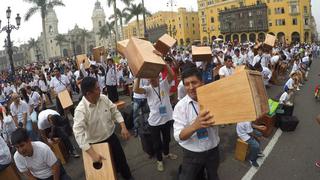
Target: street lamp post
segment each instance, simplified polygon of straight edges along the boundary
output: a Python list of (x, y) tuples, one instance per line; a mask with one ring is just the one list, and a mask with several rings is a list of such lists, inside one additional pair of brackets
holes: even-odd
[(16, 19), (15, 17), (16, 22), (16, 26), (10, 24), (11, 10), (9, 6), (8, 9), (6, 11), (6, 15), (8, 22), (8, 24), (2, 28), (1, 27), (1, 19), (0, 22), (0, 33), (4, 31), (7, 33), (7, 51), (9, 58), (10, 66), (11, 70), (11, 74), (14, 75), (15, 73), (14, 65), (13, 61), (13, 57), (12, 43), (10, 33), (11, 35), (11, 31), (15, 29), (18, 30), (20, 26), (21, 22), (21, 18), (19, 14), (18, 13)]
[(171, 9), (170, 15), (170, 19), (169, 24), (170, 22), (169, 27), (169, 32), (170, 36), (173, 36), (173, 31), (172, 27), (173, 21), (173, 9), (176, 5), (176, 4), (175, 0), (169, 0), (167, 3), (167, 7), (169, 7), (170, 5)]

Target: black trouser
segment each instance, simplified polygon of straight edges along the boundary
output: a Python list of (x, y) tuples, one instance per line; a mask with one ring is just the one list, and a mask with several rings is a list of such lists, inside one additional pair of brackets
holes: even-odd
[(42, 92), (45, 93), (48, 97), (51, 104), (52, 102), (52, 100), (50, 92)]
[[(172, 124), (171, 121), (168, 121), (168, 122), (162, 125), (156, 126), (152, 126), (150, 125), (151, 136), (153, 143), (153, 148), (156, 154), (157, 158), (158, 161), (162, 161), (163, 157), (162, 156), (162, 152), (164, 155), (168, 155), (169, 153), (169, 144), (171, 139), (170, 135), (171, 125)], [(162, 135), (162, 139), (161, 137)]]
[(216, 147), (212, 149), (207, 151), (201, 152), (194, 152), (187, 150), (183, 148), (183, 160), (181, 168), (181, 171), (179, 175), (179, 180), (197, 180), (199, 176), (199, 173), (201, 177), (201, 171), (202, 173), (204, 168), (205, 169), (207, 173), (208, 180), (219, 180), (218, 174), (217, 172), (219, 165), (219, 149), (220, 148)]
[[(57, 110), (60, 115), (60, 116), (64, 116), (65, 115), (64, 110), (58, 97), (57, 95), (56, 97), (56, 106)], [(73, 117), (74, 115), (74, 109), (73, 105), (70, 107), (67, 108), (71, 110), (70, 111)]]
[(113, 133), (109, 138), (99, 143), (102, 143), (107, 142), (109, 145), (111, 151), (111, 155), (114, 161), (117, 172), (121, 172), (119, 173), (126, 179), (130, 179), (132, 176), (123, 150), (121, 146), (120, 142), (117, 136)]
[(117, 87), (116, 85), (114, 86), (107, 86), (109, 85), (106, 86), (107, 88), (108, 97), (113, 103), (119, 100), (119, 96), (117, 91)]

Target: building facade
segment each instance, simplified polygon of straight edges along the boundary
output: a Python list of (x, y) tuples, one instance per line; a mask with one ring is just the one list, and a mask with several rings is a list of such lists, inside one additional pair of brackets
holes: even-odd
[[(189, 44), (195, 40), (200, 40), (199, 22), (198, 13), (191, 11), (187, 11), (186, 8), (179, 8), (177, 12), (161, 11), (155, 13), (151, 16), (146, 18), (146, 26), (148, 37), (151, 42), (155, 42), (159, 37), (166, 33), (177, 39), (179, 45), (184, 45)], [(139, 34), (138, 31), (138, 23), (134, 20), (124, 27), (124, 38), (127, 39), (131, 37), (144, 37), (143, 19), (139, 21)]]
[(240, 42), (251, 41), (263, 41), (267, 33), (277, 36), (279, 41), (290, 43), (291, 42), (311, 42), (315, 40), (316, 32), (313, 26), (315, 25), (311, 10), (311, 0), (198, 0), (198, 10), (200, 21), (200, 34), (202, 42), (212, 42), (215, 38), (220, 38), (226, 41), (236, 41)]

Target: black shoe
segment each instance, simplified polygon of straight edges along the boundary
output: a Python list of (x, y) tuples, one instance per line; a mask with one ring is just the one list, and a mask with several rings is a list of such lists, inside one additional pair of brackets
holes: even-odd
[(76, 151), (72, 151), (71, 153), (70, 151), (70, 155), (75, 158), (79, 158), (80, 156)]
[(259, 166), (259, 165), (256, 160), (252, 161), (253, 160), (249, 160), (250, 164), (255, 167), (258, 168)]

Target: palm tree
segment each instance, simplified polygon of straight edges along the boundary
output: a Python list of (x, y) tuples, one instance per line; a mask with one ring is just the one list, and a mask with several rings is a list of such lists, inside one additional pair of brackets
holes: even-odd
[(68, 41), (65, 36), (66, 35), (58, 34), (55, 38), (54, 40), (56, 41), (56, 45), (59, 45), (60, 49), (61, 56), (63, 57), (62, 45), (64, 42), (68, 42)]
[(62, 0), (23, 0), (25, 1), (34, 5), (34, 6), (29, 9), (25, 15), (24, 19), (26, 20), (24, 21), (28, 21), (30, 18), (32, 16), (39, 11), (40, 11), (42, 22), (42, 28), (44, 40), (45, 57), (44, 58), (46, 59), (48, 55), (48, 51), (47, 44), (46, 45), (47, 40), (45, 24), (45, 18), (48, 12), (48, 9), (57, 6), (66, 6), (60, 1)]
[[(126, 9), (123, 9), (121, 12), (121, 10), (117, 8), (116, 13), (117, 17), (120, 17), (117, 19), (119, 19), (121, 31), (122, 36), (124, 35), (123, 26), (123, 19), (128, 19), (126, 18), (130, 15), (126, 12)], [(110, 16), (109, 19), (109, 20), (113, 20), (115, 21), (116, 19), (114, 14)]]
[(116, 33), (114, 27), (115, 21), (108, 22), (108, 20), (99, 30), (99, 32), (97, 33), (100, 37), (100, 39), (104, 39), (105, 38), (109, 39), (109, 43), (111, 41), (112, 37), (112, 33), (116, 34), (114, 33)]
[[(117, 0), (107, 0), (107, 3), (108, 7), (112, 7), (110, 6), (113, 5), (114, 14), (114, 18), (116, 21), (115, 20), (115, 25), (114, 29), (116, 30), (115, 33), (115, 38), (117, 42), (118, 34), (117, 32), (118, 28), (117, 20), (118, 18), (118, 14), (116, 12), (117, 10)], [(129, 4), (134, 0), (120, 0), (121, 1), (127, 6), (131, 5)], [(118, 2), (120, 1), (118, 0)]]
[(136, 17), (137, 27), (138, 34), (137, 35), (139, 38), (140, 34), (140, 30), (139, 15), (142, 15), (144, 13), (148, 15), (151, 15), (151, 13), (150, 13), (145, 9), (141, 3), (137, 4), (139, 5), (131, 4), (131, 6), (126, 8), (125, 7), (125, 11), (127, 11), (128, 15), (126, 19), (126, 23), (127, 23), (134, 17)]
[(87, 38), (90, 38), (91, 36), (91, 35), (88, 30), (84, 29), (81, 29), (80, 34), (80, 38), (84, 45), (85, 53), (87, 53)]
[(35, 48), (35, 49), (38, 48), (38, 41), (33, 38), (30, 38), (30, 40), (28, 40), (28, 48), (29, 50)]

